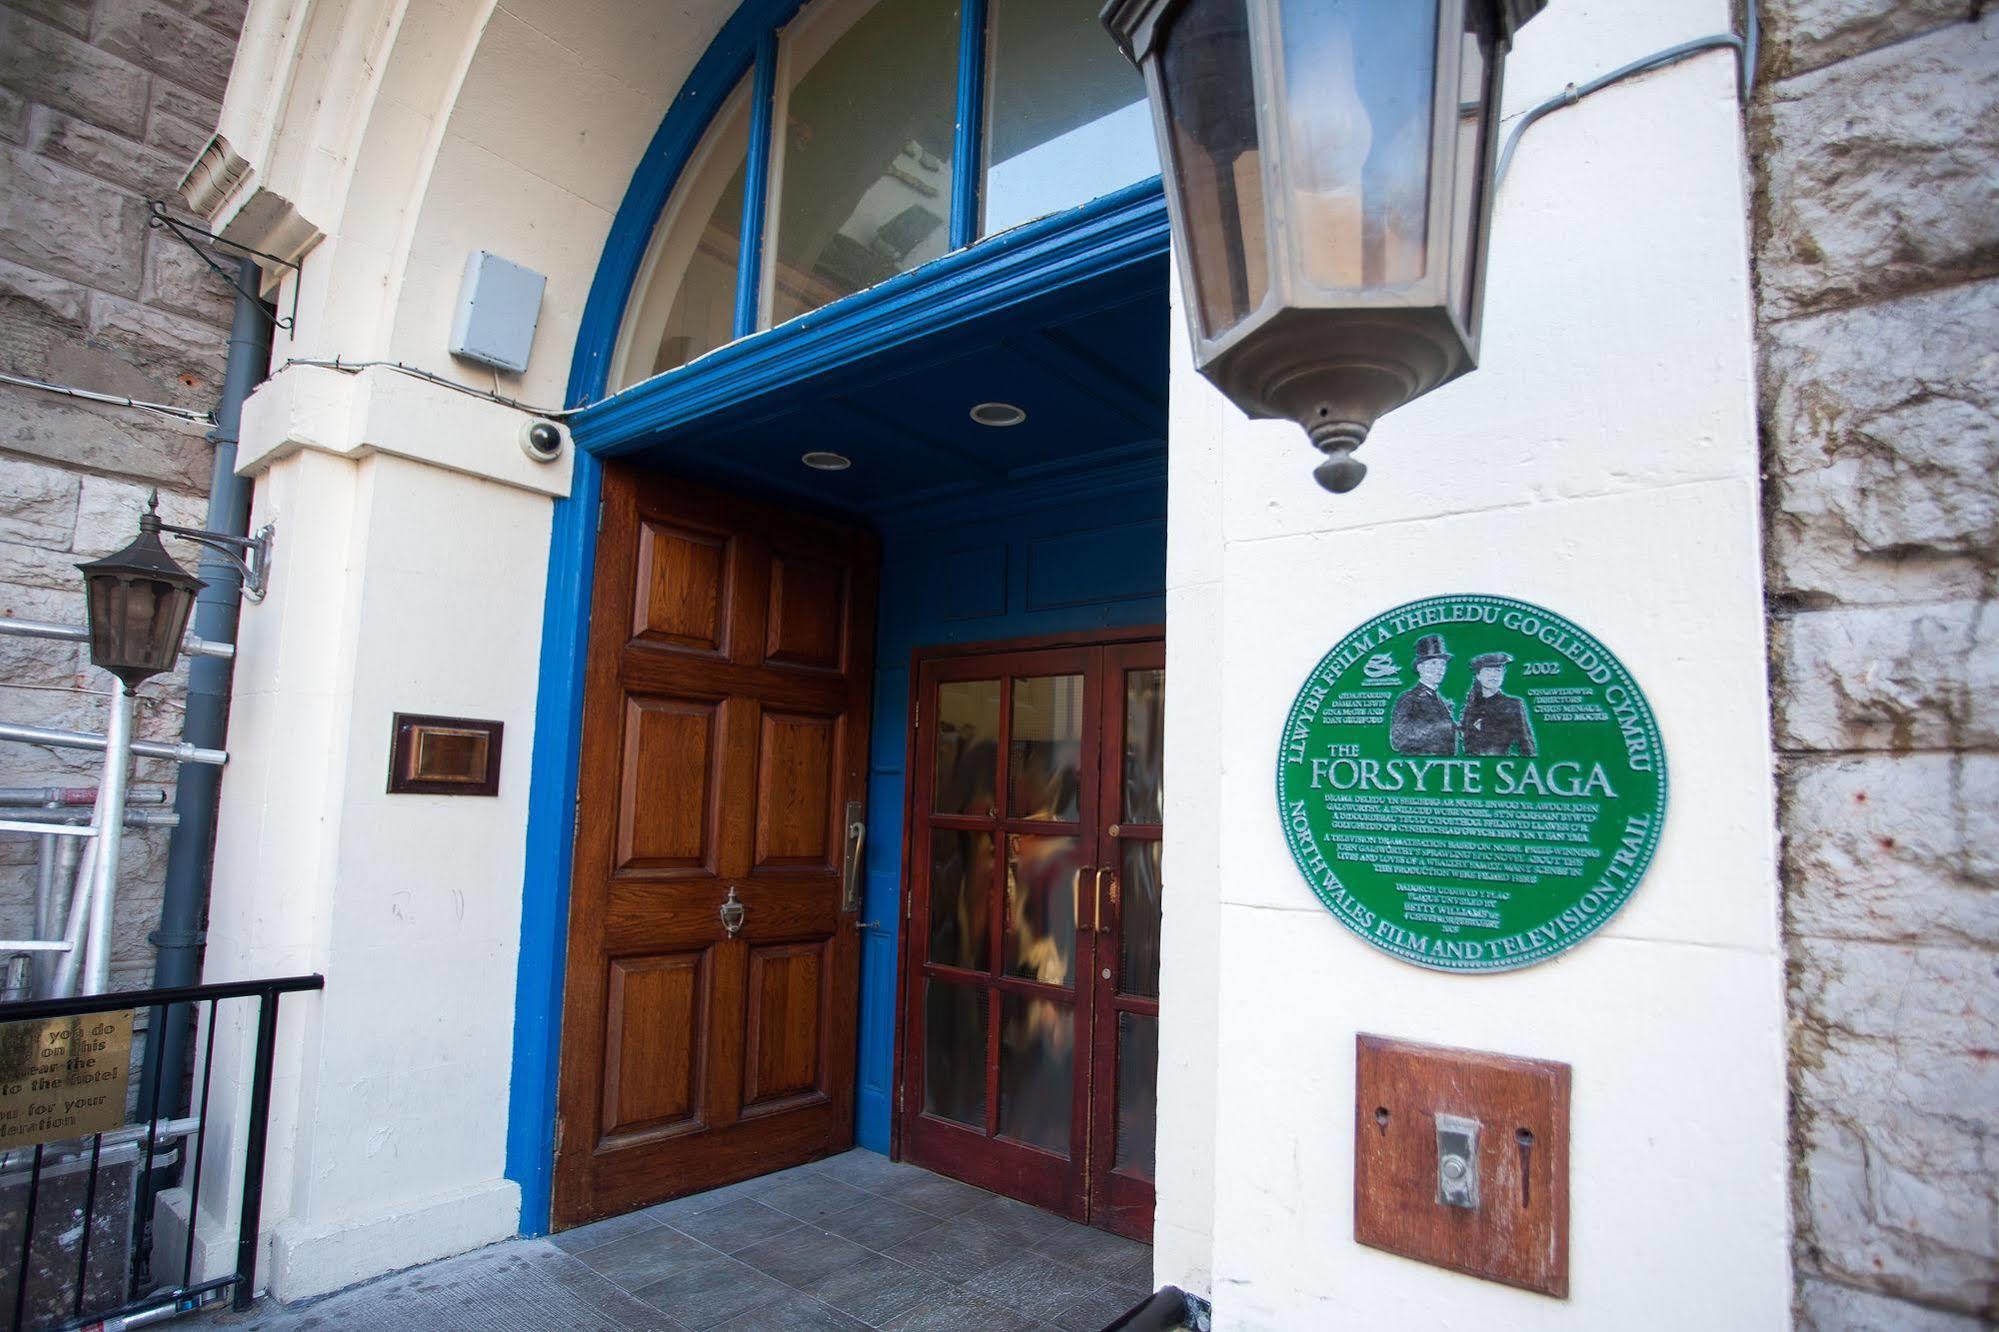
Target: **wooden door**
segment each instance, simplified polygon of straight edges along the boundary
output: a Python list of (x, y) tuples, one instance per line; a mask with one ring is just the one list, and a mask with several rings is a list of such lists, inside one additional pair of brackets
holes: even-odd
[(1162, 861), (1164, 643), (1156, 642), (1107, 647), (1101, 679), (1102, 731), (1099, 822), (1103, 829), (1103, 905), (1097, 942), (1098, 967), (1092, 1028), (1090, 1189), (1092, 1222), (1122, 1234), (1150, 1242), (1154, 1202)]
[[(1158, 698), (1164, 647), (1156, 642), (990, 652), (923, 661), (919, 671), (907, 854), (910, 905), (904, 952), (902, 1143), (910, 1160), (1007, 1195), (1145, 1239), (1151, 1228), (1152, 1087), (1156, 1052), (1158, 920)], [(1139, 897), (1122, 917), (1117, 906), (1127, 858), (1139, 878)], [(1121, 817), (1127, 804), (1145, 823)]]
[(1098, 851), (1092, 825), (1099, 778), (1093, 722), (1099, 653), (1092, 648), (975, 656), (926, 662), (921, 669), (918, 737), (919, 809), (910, 848), (913, 887), (904, 1011), (907, 1045), (903, 1139), (910, 1160), (1068, 1216), (1086, 1216), (1087, 1078), (1075, 1076), (1088, 1059), (1093, 943), (1086, 892)]
[(851, 1145), (858, 980), (858, 881), (850, 802), (864, 802), (877, 556), (873, 539), (857, 529), (619, 466), (606, 466), (588, 654), (561, 1055), (553, 1221), (558, 1228), (801, 1163)]

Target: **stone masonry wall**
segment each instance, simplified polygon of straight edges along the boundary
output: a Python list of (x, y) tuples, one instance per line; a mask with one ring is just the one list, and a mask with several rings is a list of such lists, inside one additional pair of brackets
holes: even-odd
[[(246, 0), (14, 0), (0, 4), (0, 372), (207, 411), (214, 407), (225, 363), (232, 290), (171, 235), (146, 227), (146, 198), (173, 199), (175, 183), (215, 126)], [(0, 384), (0, 615), (81, 624), (84, 604), (75, 563), (115, 550), (130, 539), (149, 490), (158, 487), (166, 521), (202, 526), (211, 452), (200, 425)], [(102, 732), (111, 678), (91, 667), (84, 646), (0, 637), (0, 719)], [(150, 830), (128, 834), (116, 921), (113, 988), (150, 984), (154, 954), (145, 936), (157, 923), (168, 832)], [(88, 752), (0, 743), (0, 786), (95, 786), (101, 758)], [(0, 833), (0, 938), (31, 933), (37, 838)], [(141, 687), (136, 728), (142, 738), (179, 739), (185, 674), (175, 673)], [(134, 784), (171, 789), (175, 765), (141, 760)], [(197, 552), (184, 542), (168, 543), (191, 569)]]
[(1999, 114), (1999, 15), (1966, 0), (1779, 0), (1765, 5), (1765, 55), (1752, 119), (1769, 583), (1790, 979), (1792, 1128), (1799, 1324), (1808, 1329), (1972, 1329), (1999, 1318), (1999, 612)]

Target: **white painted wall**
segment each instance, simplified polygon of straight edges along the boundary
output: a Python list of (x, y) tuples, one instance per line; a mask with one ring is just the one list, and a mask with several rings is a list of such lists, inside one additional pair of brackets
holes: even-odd
[[(1213, 1295), (1217, 1328), (1421, 1327), (1772, 1328), (1790, 1321), (1782, 968), (1761, 589), (1744, 153), (1730, 57), (1716, 53), (1602, 93), (1529, 131), (1497, 204), (1482, 370), (1385, 419), (1361, 454), (1373, 470), (1353, 495), (1327, 496), (1309, 478), (1316, 457), (1295, 425), (1247, 422), (1196, 375), (1176, 342), (1170, 437), (1168, 862), (1157, 1276)], [(1673, 781), (1669, 822), (1653, 867), (1630, 905), (1599, 935), (1557, 961), (1505, 976), (1453, 978), (1396, 962), (1352, 937), (1317, 903), (1290, 859), (1275, 813), (1270, 781), (1285, 709), (1320, 655), (1352, 627), (1394, 603), (1457, 590), (1517, 596), (1567, 614), (1614, 649), (1647, 692), (1663, 731)], [(1570, 1299), (1525, 1294), (1357, 1246), (1352, 1233), (1354, 1040), (1361, 1031), (1569, 1062), (1574, 1066)], [(1508, 71), (1509, 112), (1668, 44), (1728, 27), (1725, 3), (1660, 6), (1555, 3), (1524, 31)]]
[[(248, 23), (222, 127), (247, 166), (211, 211), (243, 243), (302, 255), (302, 272), (276, 293), (298, 325), (275, 349), (275, 374), (245, 408), (240, 470), (258, 479), (252, 523), (278, 523), (272, 594), (243, 614), (205, 969), (210, 981), (323, 971), (326, 992), (286, 1002), (273, 1095), (259, 1284), (291, 1301), (515, 1234), (521, 1203), (504, 1170), (527, 809), (552, 498), (568, 493), (571, 465), (531, 463), (516, 446), (524, 414), (378, 369), (358, 375), (284, 364), (288, 357), (397, 360), (534, 403), (562, 400), (579, 323), (612, 214), (673, 95), (731, 7), (725, 0), (634, 6), (618, 0), (361, 0), (343, 5), (257, 0)], [(503, 377), (445, 352), (465, 255), (486, 248), (549, 275), (528, 371)], [(391, 716), (398, 710), (501, 719), (507, 730), (497, 799), (385, 795)], [(219, 1023), (214, 1123), (201, 1202), (202, 1271), (230, 1271), (253, 1023), (240, 1012)]]

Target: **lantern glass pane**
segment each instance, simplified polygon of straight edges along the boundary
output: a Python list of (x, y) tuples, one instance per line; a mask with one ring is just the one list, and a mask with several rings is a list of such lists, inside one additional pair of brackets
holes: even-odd
[(1184, 228), (1185, 265), (1205, 336), (1216, 338), (1262, 304), (1269, 285), (1262, 158), (1257, 134), (1246, 0), (1189, 0), (1172, 22), (1158, 66), (1169, 123), (1169, 142)]
[(1402, 0), (1315, 0), (1283, 8), (1283, 87), (1281, 113), (1288, 141), (1285, 164), (1292, 234), (1296, 236), (1304, 278), (1322, 289), (1351, 290), (1404, 284), (1425, 277), (1430, 186), (1432, 104), (1435, 85), (1437, 4)]
[(940, 257), (948, 250), (958, 71), (959, 5), (938, 0), (822, 0), (783, 30), (773, 128), (770, 240), (765, 249), (763, 327), (774, 326)]
[(1487, 131), (1488, 120), (1498, 113), (1493, 103), (1496, 86), (1496, 53), (1494, 41), (1479, 30), (1479, 5), (1466, 5), (1466, 29), (1461, 41), (1455, 180), (1453, 192), (1452, 239), (1453, 306), (1468, 334), (1476, 336), (1474, 303), (1484, 244), (1484, 193), (1489, 187), (1486, 158), (1492, 136)]
[(1159, 172), (1157, 149), (1143, 80), (1103, 31), (1094, 7), (1069, 0), (994, 0), (989, 9), (988, 117), (980, 235), (989, 235), (1084, 202)]

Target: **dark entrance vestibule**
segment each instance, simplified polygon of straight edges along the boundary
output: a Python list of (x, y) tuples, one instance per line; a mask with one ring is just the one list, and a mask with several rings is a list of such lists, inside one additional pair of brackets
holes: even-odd
[[(555, 545), (587, 580), (588, 630), (558, 597), (549, 639), (570, 655), (578, 733), (561, 1004), (550, 1221), (557, 1229), (805, 1163), (859, 1144), (1130, 1237), (1150, 1237), (1156, 1052), (1166, 498), (1167, 224), (1141, 84), (1086, 11), (1041, 0), (998, 0), (944, 11), (919, 0), (750, 1), (696, 70), (641, 165), (602, 262), (575, 362), (577, 500), (557, 513)], [(987, 810), (933, 808), (944, 788), (971, 783), (978, 745), (992, 747)], [(951, 702), (958, 687), (999, 691), (986, 735)], [(890, 54), (910, 76), (888, 88), (875, 75)], [(949, 911), (984, 944), (932, 928)]]

